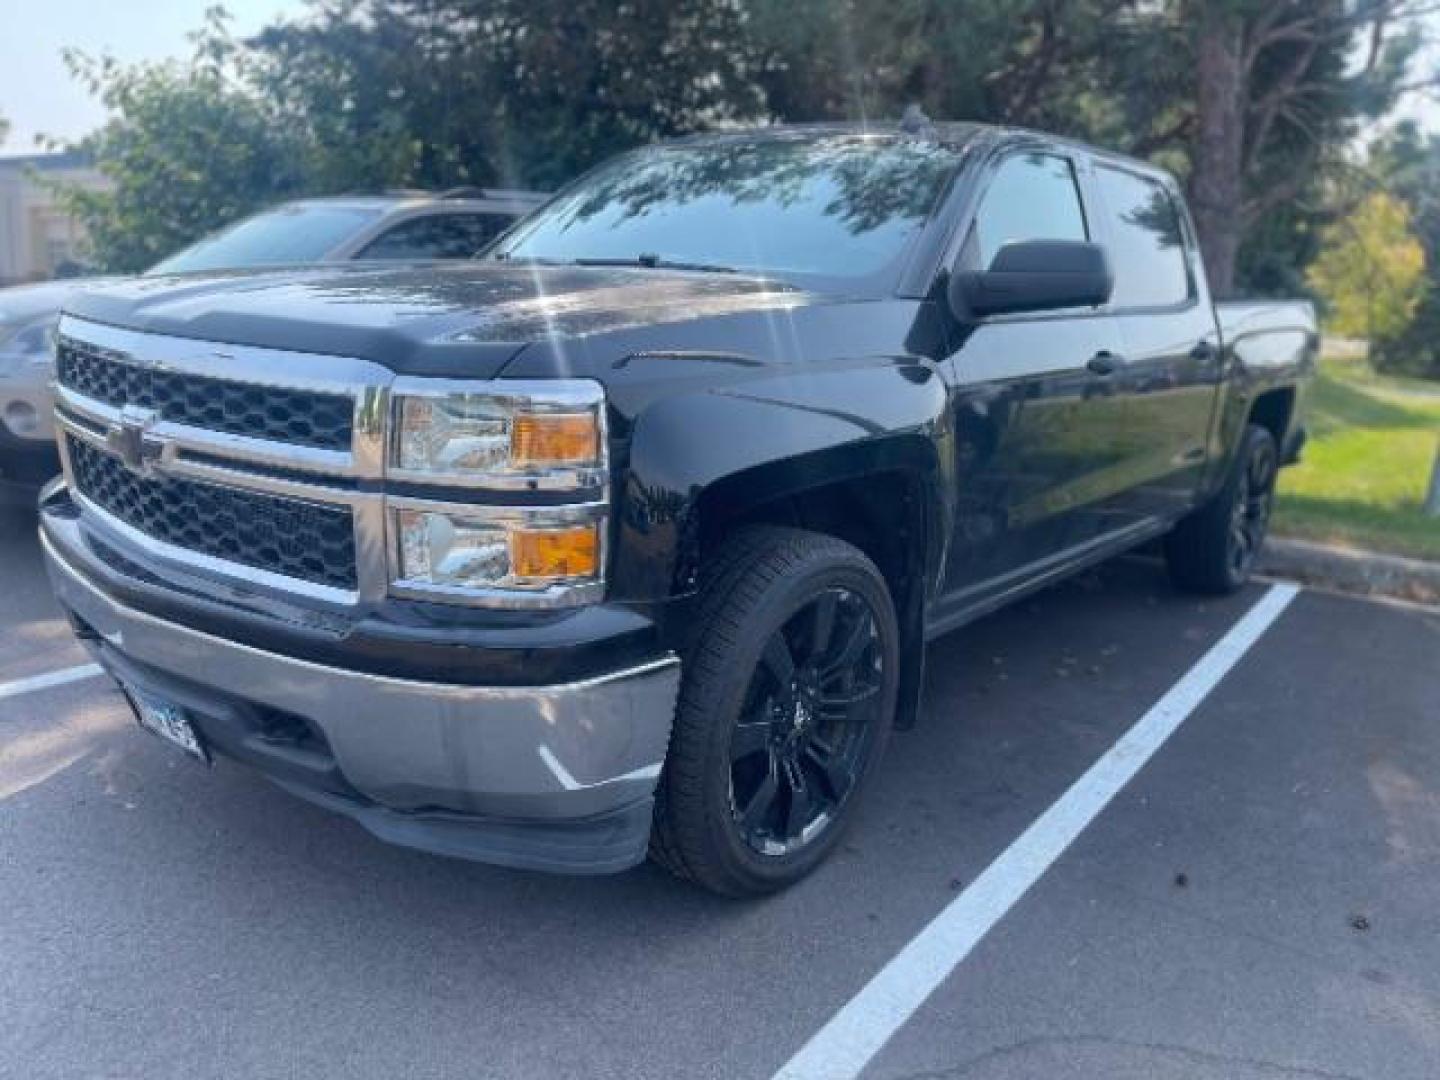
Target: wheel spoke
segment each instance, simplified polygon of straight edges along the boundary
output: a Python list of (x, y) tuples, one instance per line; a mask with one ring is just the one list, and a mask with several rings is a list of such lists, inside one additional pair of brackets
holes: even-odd
[(814, 618), (810, 646), (810, 657), (815, 662), (820, 662), (829, 650), (834, 634), (839, 595), (834, 591), (827, 591), (819, 597), (814, 606)]
[(1252, 556), (1253, 544), (1247, 522), (1242, 521), (1232, 531), (1232, 566), (1238, 571), (1244, 571), (1247, 567)]
[(880, 688), (878, 681), (857, 686), (848, 687), (845, 692), (820, 694), (817, 703), (822, 714), (829, 716), (838, 712), (843, 714), (853, 707), (871, 699), (879, 694)]
[(825, 785), (831, 800), (837, 803), (843, 798), (850, 785), (850, 773), (847, 767), (837, 759), (833, 752), (822, 750), (815, 740), (805, 748), (805, 756), (816, 768)]
[(785, 828), (786, 839), (792, 839), (798, 837), (809, 823), (813, 815), (813, 805), (808, 784), (806, 783), (803, 770), (797, 757), (786, 758), (783, 767), (789, 794), (789, 805)]
[(788, 692), (795, 674), (795, 666), (791, 650), (783, 635), (783, 630), (777, 630), (766, 643), (762, 657), (762, 662), (781, 689)]
[(753, 833), (765, 819), (778, 794), (779, 788), (779, 761), (773, 753), (769, 757), (767, 772), (741, 812), (741, 823), (746, 832)]
[(733, 762), (768, 749), (772, 726), (768, 719), (744, 722), (737, 725), (732, 733), (730, 756)]
[(822, 668), (821, 673), (822, 677), (829, 678), (848, 671), (856, 664), (872, 637), (873, 627), (872, 617), (867, 609), (855, 622), (844, 642), (839, 654)]
[(1252, 458), (1249, 479), (1250, 488), (1252, 493), (1259, 492), (1263, 493), (1269, 487), (1271, 480), (1271, 465), (1270, 456), (1266, 453), (1257, 453)]

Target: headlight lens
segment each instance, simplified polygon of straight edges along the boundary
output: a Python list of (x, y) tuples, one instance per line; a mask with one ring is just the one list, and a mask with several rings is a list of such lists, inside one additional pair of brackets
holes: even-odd
[(392, 385), (387, 478), (417, 486), (567, 493), (571, 500), (560, 505), (513, 504), (500, 505), (476, 495), (472, 501), (453, 491), (436, 491), (433, 497), (389, 496), (391, 591), (399, 595), (499, 606), (558, 606), (598, 599), (603, 589), (605, 501), (608, 470), (604, 392), (599, 383), (587, 380), (502, 381), (479, 383), (403, 377)]
[(582, 487), (596, 482), (604, 463), (603, 392), (597, 383), (580, 380), (560, 380), (536, 384), (519, 384), (513, 389), (479, 392), (444, 387), (426, 388), (396, 384), (391, 468), (428, 479), (447, 479), (461, 483), (502, 485), (506, 479), (537, 480), (556, 475), (567, 486)]
[(399, 510), (395, 512), (399, 584), (406, 588), (470, 591), (500, 589), (529, 590), (596, 583), (600, 580), (600, 523), (595, 521), (576, 524), (531, 522), (498, 522), (457, 511), (427, 510)]
[(402, 469), (435, 473), (471, 473), (484, 472), (505, 465), (509, 447), (509, 418), (501, 404), (489, 396), (457, 394), (442, 398), (409, 397), (398, 401), (397, 463)]

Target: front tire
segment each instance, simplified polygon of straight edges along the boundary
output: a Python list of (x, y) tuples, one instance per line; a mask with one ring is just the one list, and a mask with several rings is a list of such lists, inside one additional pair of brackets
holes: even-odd
[(1251, 423), (1246, 430), (1230, 474), (1223, 488), (1210, 502), (1179, 523), (1165, 539), (1165, 554), (1171, 578), (1184, 591), (1213, 595), (1225, 595), (1237, 591), (1248, 581), (1266, 535), (1273, 507), (1279, 459), (1275, 437), (1265, 428)]
[(706, 572), (685, 668), (668, 758), (658, 787), (651, 857), (678, 875), (725, 896), (759, 895), (784, 888), (808, 874), (831, 852), (853, 816), (856, 802), (887, 742), (895, 711), (899, 670), (898, 626), (884, 577), (861, 551), (837, 539), (796, 529), (765, 527), (744, 530), (725, 544)]

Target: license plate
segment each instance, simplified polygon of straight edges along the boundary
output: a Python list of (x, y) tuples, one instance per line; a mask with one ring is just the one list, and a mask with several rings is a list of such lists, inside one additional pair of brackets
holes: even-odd
[(159, 736), (201, 762), (208, 764), (211, 760), (208, 753), (182, 707), (131, 687), (127, 687), (128, 696), (135, 711), (138, 722), (145, 729)]

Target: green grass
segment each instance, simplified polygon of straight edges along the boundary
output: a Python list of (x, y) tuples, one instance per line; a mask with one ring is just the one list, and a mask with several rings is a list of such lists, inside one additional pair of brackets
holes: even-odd
[(1276, 533), (1369, 550), (1440, 560), (1440, 519), (1424, 517), (1421, 508), (1440, 436), (1440, 383), (1376, 376), (1361, 362), (1326, 357), (1307, 401), (1307, 421), (1311, 437), (1302, 464), (1282, 473), (1274, 527)]

